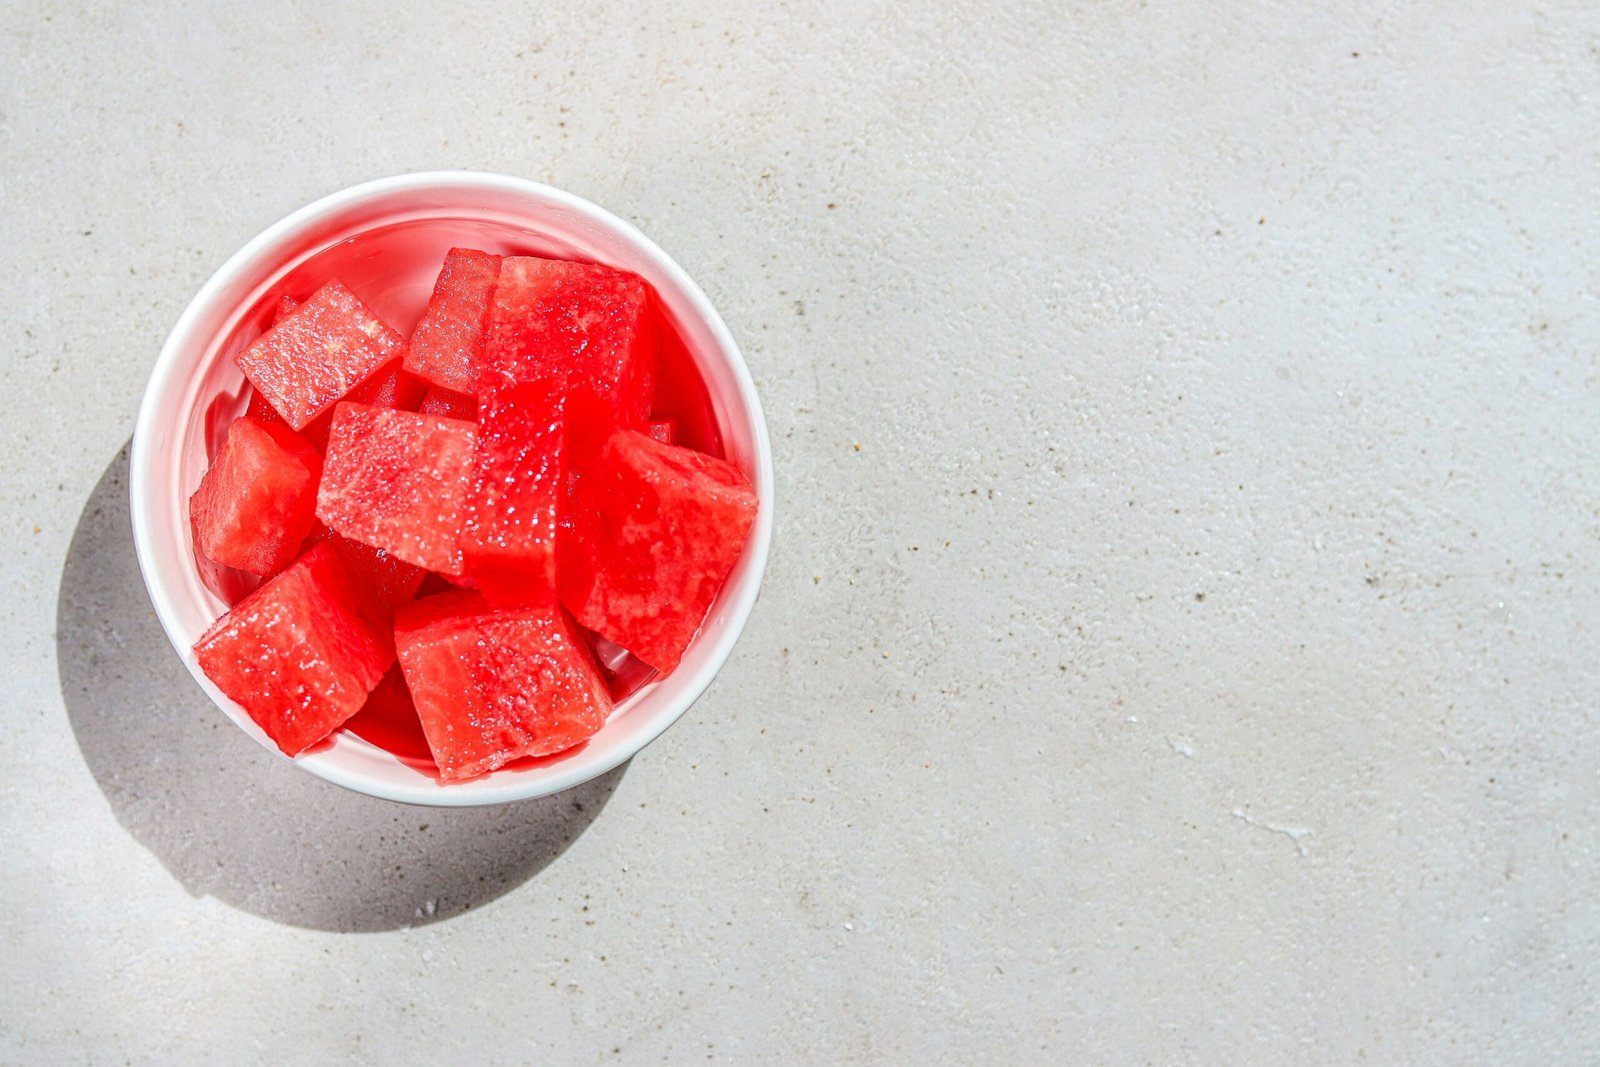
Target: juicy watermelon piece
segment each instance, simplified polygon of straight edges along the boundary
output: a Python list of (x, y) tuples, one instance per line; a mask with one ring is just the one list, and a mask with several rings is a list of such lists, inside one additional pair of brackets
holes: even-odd
[(276, 325), (291, 314), (300, 306), (300, 302), (284, 294), (274, 311), (272, 325)]
[(479, 691), (487, 702), (485, 712), (503, 722), (520, 724), (531, 737), (521, 755), (540, 756), (562, 752), (585, 741), (602, 727), (613, 706), (603, 676), (566, 615), (556, 605), (552, 607), (495, 613), (483, 623)]
[(471, 488), (461, 540), (465, 571), (496, 606), (556, 604), (556, 512), (565, 488), (563, 387), (560, 381), (546, 380), (498, 388), (487, 395), (481, 409)]
[(480, 251), (454, 247), (447, 254), (430, 299), (412, 335), (404, 366), (409, 372), (437, 386), (467, 394), (475, 390), (492, 295), (500, 269), (501, 257)]
[(323, 462), (314, 449), (282, 424), (244, 416), (231, 423), (224, 442), (188, 504), (197, 546), (205, 557), (218, 564), (261, 576), (278, 573), (295, 558), (315, 522), (315, 501)]
[(194, 650), (202, 670), (220, 690), (241, 706), (287, 755), (294, 756), (330, 733), (358, 711), (394, 659), (392, 637), (353, 606), (358, 596), (332, 547), (320, 543), (236, 605), (201, 637)]
[(529, 257), (505, 257), (496, 286), (479, 385), (479, 397), (502, 385), (551, 378), (565, 378), (572, 393), (593, 396), (595, 409), (597, 442), (604, 439), (612, 424), (629, 428), (645, 427), (659, 336), (648, 285), (636, 275), (596, 265)]
[(478, 404), (476, 397), (436, 386), (431, 386), (427, 391), (418, 409), (422, 413), (469, 421), (477, 420)]
[(676, 666), (741, 552), (757, 511), (757, 499), (743, 473), (730, 462), (656, 441), (636, 431), (619, 431), (605, 443), (593, 473), (581, 483), (574, 511), (572, 537), (562, 545), (561, 598), (578, 621), (664, 672)]
[(611, 697), (597, 668), (559, 608), (495, 612), (479, 594), (459, 590), (410, 604), (396, 615), (395, 635), (400, 663), (442, 780), (457, 780), (487, 773), (517, 758), (556, 753), (580, 743), (599, 730), (611, 708)]
[(317, 504), (316, 516), (339, 534), (383, 550), (407, 563), (451, 574), (462, 572), (460, 536), (476, 440), (476, 427), (467, 422), (346, 402), (336, 408)]
[(358, 713), (344, 723), (343, 729), (405, 760), (433, 764), (432, 755), (412, 698), (397, 662), (391, 666)]
[(237, 355), (234, 361), (291, 428), (300, 431), (390, 360), (400, 357), (404, 340), (337, 280), (328, 282), (319, 292)]
[(652, 419), (648, 425), (648, 433), (651, 438), (662, 443), (669, 444), (676, 444), (678, 439), (677, 421), (671, 417), (663, 419)]

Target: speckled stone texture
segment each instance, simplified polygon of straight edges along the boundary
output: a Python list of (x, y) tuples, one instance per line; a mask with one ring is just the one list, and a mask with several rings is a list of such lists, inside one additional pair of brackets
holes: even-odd
[[(688, 0), (671, 5), (229, 5), (5, 3), (0, 25), (0, 371), (4, 546), (1, 550), (0, 1059), (9, 1062), (314, 1063), (1586, 1063), (1600, 1047), (1600, 303), (1600, 7), (1586, 3), (798, 4), (782, 15)], [(346, 794), (274, 759), (212, 709), (164, 643), (131, 558), (124, 447), (158, 345), (196, 288), (239, 245), (290, 209), (360, 179), (446, 165), (516, 173), (576, 191), (638, 223), (699, 279), (742, 344), (771, 419), (779, 494), (775, 549), (762, 601), (737, 652), (699, 706), (627, 768), (565, 796), (493, 812), (411, 810)]]

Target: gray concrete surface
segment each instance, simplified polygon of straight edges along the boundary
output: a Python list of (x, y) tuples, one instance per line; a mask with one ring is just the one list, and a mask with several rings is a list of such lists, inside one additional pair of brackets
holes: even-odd
[[(1600, 11), (1586, 3), (796, 4), (782, 14), (693, 0), (675, 5), (2, 5), (0, 49), (0, 394), (5, 397), (0, 672), (6, 680), (0, 809), (0, 1057), (7, 1062), (686, 1063), (1584, 1063), (1600, 1058), (1600, 745), (1600, 361)], [(273, 761), (211, 708), (166, 649), (131, 561), (122, 452), (154, 353), (191, 293), (245, 239), (304, 201), (365, 178), (444, 165), (518, 173), (574, 190), (638, 222), (701, 281), (742, 343), (771, 417), (782, 506), (769, 581), (748, 635), (705, 700), (628, 768), (569, 796), (496, 812), (439, 813), (363, 801)]]

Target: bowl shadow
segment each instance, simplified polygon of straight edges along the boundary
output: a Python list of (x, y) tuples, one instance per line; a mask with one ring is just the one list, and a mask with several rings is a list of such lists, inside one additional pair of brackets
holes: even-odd
[(66, 558), (57, 603), (56, 642), (61, 693), (81, 754), (120, 823), (194, 896), (209, 895), (242, 910), (288, 925), (336, 931), (381, 931), (436, 922), (462, 913), (518, 887), (554, 861), (595, 820), (624, 775), (627, 764), (561, 794), (497, 807), (449, 809), (412, 807), (356, 794), (300, 771), (247, 738), (200, 690), (174, 652), (149, 602), (135, 556), (127, 495), (129, 449), (126, 444), (104, 471), (83, 509)]

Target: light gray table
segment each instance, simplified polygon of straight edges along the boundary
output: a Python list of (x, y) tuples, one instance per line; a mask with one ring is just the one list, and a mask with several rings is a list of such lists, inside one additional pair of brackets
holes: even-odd
[[(0, 760), (0, 1061), (17, 1062), (689, 1063), (1579, 1063), (1600, 1053), (1600, 722), (1600, 136), (1600, 14), (1592, 3), (1335, 4), (803, 5), (779, 16), (712, 3), (456, 7), (4, 4), (0, 26), (0, 358), (6, 535), (0, 554), (0, 672), (7, 681)], [(754, 623), (719, 681), (688, 717), (620, 773), (551, 801), (474, 814), (410, 810), (345, 794), (269, 757), (210, 706), (172, 656), (146, 604), (127, 533), (124, 447), (154, 353), (191, 293), (244, 240), (301, 203), (364, 178), (443, 165), (517, 173), (574, 190), (639, 223), (700, 280), (742, 343), (771, 418), (781, 501), (774, 557)]]

